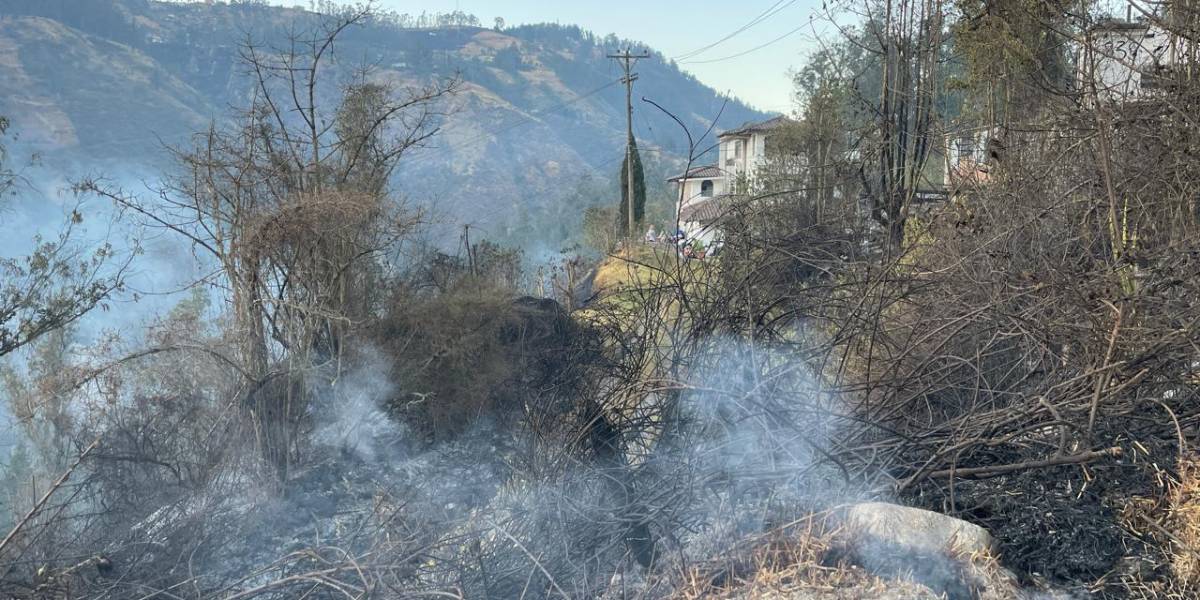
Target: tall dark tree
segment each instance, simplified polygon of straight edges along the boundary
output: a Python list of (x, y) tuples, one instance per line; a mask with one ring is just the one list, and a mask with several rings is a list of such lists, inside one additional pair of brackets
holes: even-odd
[(954, 4), (961, 16), (951, 26), (954, 53), (964, 67), (962, 76), (955, 79), (955, 84), (969, 93), (974, 121), (993, 126), (1039, 111), (1051, 92), (1065, 90), (1069, 85), (1071, 74), (1065, 37), (1070, 29), (1069, 14), (1053, 4), (1023, 0), (959, 0)]
[(875, 115), (875, 126), (868, 141), (860, 173), (872, 220), (881, 228), (889, 247), (899, 249), (903, 241), (909, 209), (920, 186), (925, 184), (925, 168), (933, 150), (939, 143), (937, 137), (940, 53), (942, 48), (944, 16), (942, 0), (889, 0), (882, 5), (882, 19), (868, 21), (867, 30), (874, 40), (870, 48), (882, 65), (880, 94), (869, 110)]
[[(644, 220), (646, 199), (646, 189), (643, 164), (640, 158), (640, 154), (635, 139), (631, 138), (629, 143), (632, 147), (633, 176), (634, 180), (634, 201), (633, 208), (635, 224), (640, 224)], [(621, 200), (618, 212), (618, 231), (621, 236), (626, 236), (630, 234), (628, 220), (629, 208), (628, 186), (626, 185), (629, 161), (628, 156), (622, 163), (620, 174), (621, 190)]]

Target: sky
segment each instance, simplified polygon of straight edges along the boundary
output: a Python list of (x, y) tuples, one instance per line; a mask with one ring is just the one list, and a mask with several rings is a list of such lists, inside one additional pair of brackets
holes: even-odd
[[(789, 112), (793, 106), (789, 71), (802, 65), (805, 54), (815, 47), (815, 36), (827, 28), (821, 16), (822, 0), (596, 0), (379, 0), (381, 6), (403, 13), (450, 12), (457, 9), (477, 16), (486, 25), (491, 25), (496, 17), (503, 17), (508, 25), (547, 22), (576, 25), (600, 35), (614, 33), (620, 37), (642, 42), (669, 58), (677, 57), (681, 67), (718, 91), (727, 92), (764, 111)], [(715, 46), (688, 58), (687, 54), (719, 41), (765, 14), (766, 18)]]

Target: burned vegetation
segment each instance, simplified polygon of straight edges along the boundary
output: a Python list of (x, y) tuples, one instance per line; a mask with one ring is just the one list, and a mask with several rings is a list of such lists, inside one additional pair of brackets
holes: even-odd
[[(279, 48), (247, 43), (241, 55), (253, 93), (242, 111), (175, 150), (176, 169), (153, 194), (135, 194), (93, 179), (77, 189), (112, 201), (127, 218), (186, 243), (210, 272), (178, 306), (138, 334), (72, 346), (67, 325), (120, 289), (121, 270), (49, 268), (63, 293), (0, 294), (2, 331), (25, 313), (2, 352), (25, 346), (27, 360), (2, 372), (6, 396), (28, 442), (5, 469), (5, 534), (0, 543), (0, 591), (11, 598), (281, 599), (286, 598), (1191, 598), (1200, 592), (1200, 472), (1195, 446), (1200, 424), (1200, 123), (1200, 85), (1193, 76), (1195, 17), (1187, 3), (1170, 3), (1144, 21), (1182, 49), (1145, 94), (1112, 96), (1094, 51), (1068, 54), (1112, 24), (1022, 2), (940, 3), (885, 2), (796, 75), (802, 102), (797, 118), (779, 127), (757, 172), (720, 201), (719, 244), (682, 251), (676, 242), (619, 240), (609, 219), (595, 219), (593, 256), (568, 256), (545, 283), (518, 252), (469, 237), (451, 254), (425, 243), (427, 219), (396, 192), (395, 166), (437, 134), (459, 81), (432, 80), (402, 87), (362, 75), (339, 86), (325, 79), (340, 34), (371, 14), (343, 9)], [(684, 172), (705, 148), (705, 132), (683, 131), (691, 149)], [(54, 261), (0, 266), (26, 277)]]

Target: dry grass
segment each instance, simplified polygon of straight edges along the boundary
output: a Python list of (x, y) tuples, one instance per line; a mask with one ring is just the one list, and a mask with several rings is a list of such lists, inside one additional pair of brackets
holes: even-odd
[[(688, 570), (670, 597), (679, 600), (719, 599), (728, 600), (829, 600), (838, 599), (913, 600), (968, 597), (978, 600), (1011, 600), (1024, 597), (1014, 576), (1000, 565), (996, 557), (988, 555), (957, 555), (949, 550), (946, 554), (947, 565), (958, 565), (964, 587), (957, 592), (935, 591), (920, 579), (920, 575), (911, 571), (883, 572), (871, 571), (851, 562), (845, 551), (846, 535), (833, 512), (815, 514), (762, 535), (747, 539), (718, 559), (695, 565)], [(1042, 598), (1059, 598), (1054, 593), (1043, 593)]]
[(831, 561), (837, 535), (822, 515), (815, 515), (800, 522), (748, 540), (719, 559), (695, 565), (687, 571), (672, 598), (679, 600), (719, 599), (791, 600), (836, 598), (919, 599), (936, 597), (925, 588), (915, 583), (883, 579), (872, 575), (858, 567)]
[(1128, 597), (1173, 600), (1191, 600), (1200, 596), (1200, 456), (1182, 454), (1177, 461), (1177, 473), (1172, 473), (1152, 463), (1157, 493), (1131, 498), (1122, 509), (1120, 519), (1122, 526), (1134, 536), (1157, 548), (1157, 553), (1139, 555), (1113, 574), (1114, 585)]
[(674, 259), (672, 246), (654, 246), (637, 243), (632, 248), (621, 250), (600, 262), (594, 280), (594, 289), (606, 295), (619, 292), (623, 289), (643, 285), (653, 285), (662, 277), (658, 270), (669, 268)]
[(1174, 538), (1171, 566), (1179, 584), (1193, 590), (1200, 590), (1200, 456), (1181, 457), (1178, 467), (1179, 482), (1172, 487), (1169, 496), (1169, 520)]

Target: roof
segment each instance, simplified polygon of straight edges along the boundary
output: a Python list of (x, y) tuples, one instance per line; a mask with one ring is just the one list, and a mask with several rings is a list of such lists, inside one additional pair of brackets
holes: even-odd
[(736, 129), (730, 130), (723, 133), (718, 137), (739, 136), (743, 136), (770, 131), (792, 122), (787, 116), (781, 115), (762, 122), (749, 122)]
[(668, 182), (676, 182), (689, 179), (711, 179), (723, 177), (726, 173), (715, 165), (709, 165), (705, 166), (699, 166), (690, 168), (686, 173), (669, 179)]
[(708, 224), (719, 220), (727, 214), (730, 208), (728, 197), (715, 197), (717, 198), (706, 199), (684, 206), (679, 212), (679, 222), (695, 222), (703, 224)]

